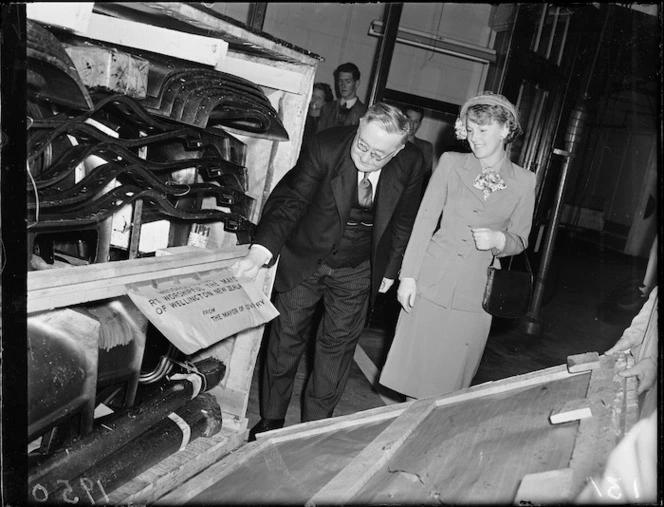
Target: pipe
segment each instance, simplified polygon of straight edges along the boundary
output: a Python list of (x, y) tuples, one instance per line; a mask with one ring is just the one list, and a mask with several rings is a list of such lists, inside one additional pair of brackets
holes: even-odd
[(519, 328), (523, 333), (534, 336), (540, 336), (542, 331), (540, 313), (544, 292), (556, 237), (569, 173), (569, 166), (575, 150), (585, 129), (585, 125), (588, 114), (587, 110), (588, 94), (594, 71), (605, 35), (611, 10), (607, 9), (591, 66), (585, 76), (584, 91), (576, 107), (572, 110), (565, 136), (565, 150), (554, 149), (552, 153), (565, 157), (552, 213), (546, 233), (543, 249), (543, 253), (535, 283), (529, 311), (519, 322)]
[(520, 329), (528, 335), (541, 335), (541, 320), (539, 316), (544, 294), (545, 287), (559, 225), (569, 173), (569, 166), (575, 151), (584, 132), (588, 113), (584, 101), (572, 111), (567, 131), (565, 136), (566, 150), (553, 149), (553, 154), (565, 157), (559, 183), (554, 202), (553, 212), (546, 233), (543, 249), (543, 253), (533, 291), (529, 313), (520, 321)]
[(383, 37), (379, 39), (378, 48), (378, 55), (374, 62), (369, 95), (367, 101), (367, 107), (381, 100), (384, 93), (385, 88), (397, 37), (400, 19), (403, 8), (403, 3), (388, 3), (385, 8), (385, 28)]
[[(212, 394), (203, 393), (193, 399), (152, 427), (123, 447), (70, 481), (62, 481), (57, 489), (49, 493), (49, 500), (57, 502), (78, 499), (78, 504), (88, 504), (109, 503), (108, 494), (180, 450), (191, 441), (201, 437), (210, 437), (218, 433), (222, 426), (222, 412), (216, 399)], [(31, 492), (33, 501), (38, 498)]]

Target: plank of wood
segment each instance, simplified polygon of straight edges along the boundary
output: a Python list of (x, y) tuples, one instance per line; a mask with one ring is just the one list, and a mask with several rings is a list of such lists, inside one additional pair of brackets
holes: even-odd
[(625, 402), (626, 379), (616, 373), (623, 369), (626, 363), (624, 355), (613, 356), (603, 355), (600, 359), (600, 367), (592, 371), (586, 397), (590, 404), (594, 416), (580, 421), (575, 446), (569, 463), (574, 472), (570, 499), (576, 498), (590, 478), (600, 475), (609, 455), (625, 432)]
[(311, 507), (322, 504), (341, 503), (349, 502), (381, 467), (388, 461), (423, 420), (433, 411), (435, 406), (432, 399), (421, 399), (412, 403), (404, 413), (398, 417), (327, 484), (314, 495), (305, 505)]
[(514, 501), (515, 505), (557, 504), (566, 502), (569, 498), (573, 475), (573, 471), (569, 468), (530, 474), (524, 476), (521, 482)]
[[(258, 434), (257, 439), (270, 437), (274, 443), (311, 436), (339, 429), (366, 424), (397, 417), (411, 405), (413, 401), (376, 408), (345, 416), (299, 424), (262, 434)], [(487, 383), (481, 384), (436, 398), (434, 403), (438, 407), (501, 393), (516, 389), (529, 387), (588, 373), (569, 373), (565, 365), (557, 366)]]
[(132, 283), (149, 281), (154, 279), (228, 267), (238, 258), (244, 256), (248, 250), (248, 244), (228, 250), (216, 250), (200, 249), (201, 251), (174, 255), (126, 260), (80, 266), (69, 269), (56, 269), (28, 272), (27, 283), (28, 289), (27, 312), (33, 312), (58, 308), (125, 295), (125, 285)]
[(92, 13), (94, 2), (28, 2), (26, 5), (26, 18), (48, 25), (57, 27), (73, 33), (80, 34), (86, 33), (87, 29)]
[(185, 503), (198, 495), (219, 481), (222, 476), (226, 476), (244, 465), (247, 460), (252, 457), (263, 452), (273, 445), (269, 439), (250, 443), (243, 446), (220, 461), (213, 463), (199, 473), (199, 474), (187, 481), (182, 483), (175, 489), (155, 500), (153, 503), (157, 505), (180, 505)]
[(599, 356), (597, 352), (590, 352), (586, 353), (567, 356), (567, 367), (569, 372), (572, 373), (587, 371), (596, 369), (600, 367)]
[(576, 400), (570, 400), (561, 405), (555, 406), (550, 415), (549, 419), (552, 424), (558, 424), (583, 419), (588, 417), (592, 417), (592, 413), (588, 399), (578, 399)]
[(119, 45), (153, 52), (214, 67), (225, 58), (229, 43), (221, 39), (192, 34), (99, 14), (93, 12), (84, 35), (92, 39)]
[(245, 438), (244, 432), (233, 432), (222, 428), (218, 434), (208, 438), (199, 438), (189, 443), (186, 448), (172, 455), (150, 469), (140, 474), (133, 480), (109, 493), (107, 503), (111, 505), (127, 505), (152, 503), (175, 487), (191, 478), (240, 446)]
[(356, 347), (354, 355), (354, 360), (364, 375), (377, 392), (380, 397), (386, 405), (401, 403), (402, 401), (392, 397), (389, 394), (379, 383), (380, 372), (373, 362), (366, 353), (362, 347), (358, 344)]
[[(624, 432), (627, 433), (637, 421), (640, 415), (637, 390), (638, 392), (638, 382), (636, 376), (625, 377), (625, 400), (623, 414), (624, 412)], [(625, 353), (626, 364), (626, 368), (634, 367), (635, 361), (634, 357), (629, 353)]]
[[(254, 46), (289, 59), (310, 65), (317, 65), (322, 58), (307, 51), (296, 49), (290, 44), (263, 35), (229, 23), (212, 13), (197, 9), (195, 5), (184, 2), (150, 2), (141, 4), (142, 10), (158, 14), (162, 14), (192, 26), (216, 32), (223, 38), (225, 33), (232, 37), (241, 39), (248, 47)], [(125, 6), (132, 6), (128, 2)]]
[(219, 62), (215, 69), (247, 79), (258, 85), (281, 90), (291, 93), (304, 94), (310, 91), (308, 85), (308, 76), (294, 65), (286, 62), (280, 62), (278, 67), (274, 66), (274, 61), (257, 57), (229, 51), (223, 61)]
[(566, 379), (575, 375), (584, 374), (584, 372), (574, 373), (570, 373), (565, 365), (562, 365), (553, 367), (486, 383), (481, 384), (438, 398), (436, 402), (437, 406), (442, 406), (451, 404), (466, 400), (488, 396), (522, 388), (530, 387), (554, 381)]
[(272, 431), (257, 434), (257, 439), (262, 439), (269, 440), (275, 444), (292, 440), (309, 437), (342, 429), (346, 429), (367, 424), (370, 424), (388, 419), (395, 418), (402, 414), (413, 401), (397, 405), (393, 405), (371, 409), (346, 416), (303, 423)]

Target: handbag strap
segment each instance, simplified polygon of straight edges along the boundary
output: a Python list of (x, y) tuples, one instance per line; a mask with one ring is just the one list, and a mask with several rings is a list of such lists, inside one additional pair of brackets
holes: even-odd
[[(522, 253), (525, 257), (526, 263), (526, 268), (527, 272), (532, 274), (532, 271), (528, 256), (527, 255), (525, 248), (521, 253), (513, 256), (510, 256), (510, 260), (508, 265), (506, 269), (509, 270), (511, 269), (511, 265), (514, 257), (518, 255), (522, 255)], [(496, 255), (493, 255), (490, 263), (490, 267), (494, 265), (496, 259)]]

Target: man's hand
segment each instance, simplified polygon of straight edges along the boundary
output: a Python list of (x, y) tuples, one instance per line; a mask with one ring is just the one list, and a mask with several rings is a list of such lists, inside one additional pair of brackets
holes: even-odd
[(414, 305), (417, 292), (417, 283), (415, 279), (411, 278), (402, 278), (397, 291), (397, 298), (406, 313), (410, 313)]
[(255, 280), (259, 270), (263, 266), (270, 260), (271, 256), (267, 250), (263, 248), (251, 248), (245, 257), (231, 266), (237, 278), (247, 278), (253, 280)]
[(619, 376), (626, 377), (636, 376), (638, 380), (638, 387), (637, 394), (639, 395), (652, 387), (655, 383), (657, 376), (657, 365), (655, 359), (652, 357), (646, 357), (637, 363), (631, 368), (618, 372)]
[(394, 282), (394, 279), (390, 279), (384, 277), (381, 282), (379, 289), (379, 293), (385, 293), (390, 289)]
[(495, 231), (484, 228), (476, 228), (471, 230), (476, 247), (479, 250), (490, 250), (494, 248), (501, 250), (504, 248), (506, 239), (504, 234), (499, 231)]

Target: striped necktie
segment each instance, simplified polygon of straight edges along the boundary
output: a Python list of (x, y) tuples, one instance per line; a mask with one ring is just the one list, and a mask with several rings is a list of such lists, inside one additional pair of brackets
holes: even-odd
[(373, 203), (373, 197), (372, 184), (368, 177), (369, 173), (364, 171), (364, 176), (360, 181), (358, 187), (358, 200), (360, 205), (364, 208), (371, 208)]

